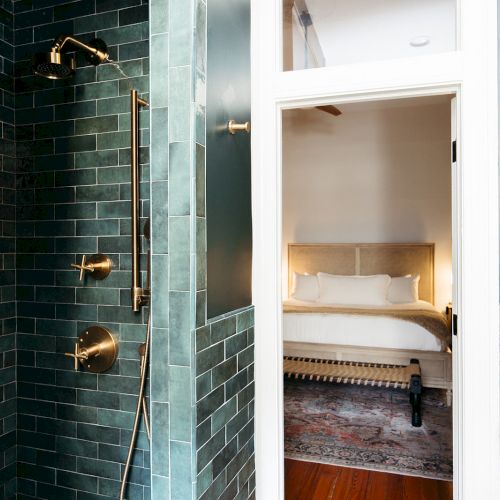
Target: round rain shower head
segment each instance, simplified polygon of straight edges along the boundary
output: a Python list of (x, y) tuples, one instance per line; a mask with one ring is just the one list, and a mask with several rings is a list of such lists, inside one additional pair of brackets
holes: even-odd
[(55, 80), (69, 78), (75, 73), (76, 67), (76, 63), (73, 55), (58, 52), (53, 50), (49, 52), (35, 54), (32, 59), (32, 68), (35, 75)]

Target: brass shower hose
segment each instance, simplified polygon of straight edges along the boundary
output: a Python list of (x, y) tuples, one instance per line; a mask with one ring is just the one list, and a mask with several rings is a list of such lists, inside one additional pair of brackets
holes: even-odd
[(121, 483), (120, 496), (120, 500), (124, 500), (127, 481), (136, 441), (141, 412), (141, 408), (143, 408), (145, 421), (149, 436), (149, 425), (145, 401), (144, 397), (149, 353), (151, 326), (151, 306), (148, 313), (146, 336), (143, 353), (140, 365), (140, 383), (134, 420), (132, 433), (127, 457)]

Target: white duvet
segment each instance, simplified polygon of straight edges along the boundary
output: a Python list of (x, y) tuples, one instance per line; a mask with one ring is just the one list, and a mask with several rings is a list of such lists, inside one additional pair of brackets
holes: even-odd
[[(286, 341), (373, 347), (414, 350), (437, 351), (442, 350), (440, 341), (423, 327), (412, 322), (390, 317), (326, 313), (283, 313), (283, 336)], [(386, 309), (420, 309), (437, 310), (433, 305), (425, 301), (419, 301), (409, 304), (389, 304)], [(283, 303), (297, 306), (318, 307), (324, 307), (324, 304), (288, 299)], [(385, 306), (359, 306), (360, 309), (373, 309), (383, 311)], [(357, 306), (348, 306), (353, 309)]]

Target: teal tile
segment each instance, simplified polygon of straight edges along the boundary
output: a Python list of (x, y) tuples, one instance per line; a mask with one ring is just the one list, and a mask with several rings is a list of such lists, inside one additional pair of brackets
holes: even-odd
[(254, 310), (255, 309), (251, 308), (237, 315), (236, 319), (237, 325), (237, 332), (240, 332), (246, 330), (254, 325)]
[(151, 194), (152, 202), (152, 218), (151, 222), (152, 230), (152, 248), (154, 254), (166, 254), (169, 250), (169, 228), (168, 205), (168, 182), (164, 181), (154, 181), (152, 184)]
[(170, 253), (181, 253), (190, 254), (190, 218), (186, 215), (181, 217), (169, 217), (169, 249)]
[(142, 23), (133, 24), (126, 26), (122, 26), (114, 28), (97, 31), (96, 36), (106, 41), (108, 45), (115, 45), (148, 39), (148, 23), (144, 22)]
[(118, 151), (114, 150), (107, 150), (103, 151), (80, 152), (75, 154), (75, 169), (86, 169), (94, 167), (104, 167), (118, 165)]
[(151, 96), (150, 103), (153, 108), (163, 108), (168, 106), (168, 57), (169, 37), (165, 32), (164, 34), (152, 36), (150, 41), (151, 47), (151, 53), (153, 54), (154, 62), (151, 67), (150, 76), (151, 88), (150, 86)]
[(206, 186), (205, 163), (205, 149), (202, 145), (196, 144), (195, 152), (196, 170), (196, 215), (199, 217), (205, 217), (205, 192)]
[(76, 101), (83, 101), (113, 97), (118, 95), (118, 81), (105, 81), (107, 82), (90, 83), (76, 87)]
[(162, 328), (153, 328), (151, 338), (151, 366), (150, 370), (151, 376), (151, 399), (155, 402), (168, 402), (169, 392), (168, 387), (168, 383), (164, 382), (168, 379), (168, 346), (169, 342), (168, 337), (168, 329)]
[(195, 50), (196, 58), (195, 65), (197, 69), (203, 73), (206, 71), (206, 62), (207, 52), (206, 48), (207, 32), (207, 8), (206, 3), (202, 0), (196, 0), (196, 9), (195, 32)]
[(55, 154), (71, 152), (91, 151), (96, 149), (96, 135), (84, 135), (82, 136), (77, 136), (62, 138), (55, 138)]
[(169, 371), (169, 384), (170, 406), (170, 427), (171, 439), (189, 442), (192, 432), (191, 411), (191, 401), (192, 397), (191, 392), (191, 367), (170, 366)]
[(212, 468), (212, 464), (210, 463), (197, 475), (197, 493), (199, 498), (204, 493), (211, 484), (213, 480)]
[(180, 0), (170, 0), (170, 8), (169, 31), (170, 38), (169, 61), (170, 66), (182, 66), (189, 65), (192, 52), (193, 40), (193, 26), (192, 1)]
[(99, 408), (97, 411), (97, 424), (107, 426), (118, 428), (128, 429), (132, 429), (134, 417), (134, 414), (131, 412), (127, 412), (116, 410), (107, 409)]
[(169, 208), (171, 216), (184, 215), (189, 215), (190, 211), (191, 196), (191, 147), (188, 141), (170, 143), (169, 151)]
[(119, 290), (110, 288), (111, 289), (103, 288), (76, 288), (76, 302), (79, 303), (89, 304), (112, 305), (119, 305)]
[(166, 498), (170, 498), (170, 482), (169, 478), (159, 475), (153, 474), (151, 480), (152, 478), (151, 496), (151, 500), (165, 500)]
[(76, 221), (76, 236), (88, 236), (95, 235), (99, 236), (108, 235), (119, 235), (119, 219), (98, 219), (96, 220), (80, 220)]
[(149, 44), (147, 40), (143, 41), (140, 41), (124, 44), (119, 45), (119, 61), (125, 61), (131, 59), (136, 59), (140, 58), (147, 57), (149, 52)]
[(125, 148), (130, 147), (130, 132), (110, 132), (106, 133), (102, 133), (97, 135), (97, 149), (100, 150), (112, 149), (121, 148)]
[(196, 292), (196, 329), (206, 324), (206, 307), (207, 301), (206, 292), (207, 291), (204, 290)]
[(152, 288), (153, 292), (152, 296), (153, 304), (153, 326), (156, 328), (168, 328), (169, 312), (168, 296), (169, 286), (168, 282), (169, 268), (169, 256), (160, 254), (152, 256)]
[(173, 251), (169, 254), (170, 268), (170, 291), (190, 291), (190, 257), (189, 253), (178, 253)]
[(204, 290), (207, 286), (207, 263), (206, 240), (206, 219), (202, 218), (197, 218), (196, 221), (196, 286), (197, 290)]
[(175, 441), (170, 441), (171, 457), (171, 498), (187, 500), (193, 498), (192, 485), (193, 480), (191, 472), (191, 444)]
[(152, 433), (152, 449), (154, 450), (151, 461), (151, 472), (156, 475), (167, 476), (169, 475), (169, 441), (170, 437), (169, 426), (170, 421), (169, 414), (169, 403), (163, 403), (153, 402), (151, 406), (151, 415), (153, 424)]
[(168, 32), (168, 22), (169, 0), (155, 0), (150, 3), (151, 7), (150, 31), (152, 35), (160, 33)]
[(109, 201), (118, 200), (120, 196), (119, 185), (115, 184), (104, 184), (106, 185), (88, 186), (81, 186), (76, 188), (76, 201), (79, 202), (102, 201)]
[(151, 131), (152, 135), (151, 151), (152, 163), (152, 180), (168, 180), (169, 156), (168, 133), (168, 108), (154, 108), (152, 111)]
[[(100, 184), (126, 183), (130, 183), (131, 172), (129, 166), (124, 167), (122, 166), (111, 166), (106, 168), (99, 168), (97, 171), (97, 182)], [(99, 151), (99, 153), (105, 153), (108, 151)], [(114, 165), (118, 164), (118, 160), (117, 160)], [(117, 153), (117, 151), (115, 150), (112, 152)]]
[(75, 34), (86, 33), (95, 31), (104, 27), (117, 26), (118, 24), (118, 11), (111, 11), (100, 14), (80, 17), (74, 18), (74, 26)]
[(191, 361), (191, 348), (190, 325), (190, 294), (187, 292), (169, 292), (169, 299), (170, 320), (169, 325), (170, 335), (169, 356), (169, 360), (171, 364), (182, 366), (189, 366)]
[[(130, 88), (136, 89), (141, 97), (148, 101), (149, 99), (147, 95), (149, 92), (149, 75), (141, 76), (131, 77), (126, 80), (119, 80), (119, 95), (130, 95)], [(143, 123), (147, 123), (146, 118), (142, 112), (143, 108), (141, 108), (140, 118), (139, 121)]]
[(75, 134), (78, 135), (107, 132), (114, 131), (118, 130), (118, 118), (115, 114), (114, 116), (105, 116), (88, 118), (84, 118), (75, 120)]
[(169, 69), (169, 139), (171, 142), (182, 141), (186, 141), (190, 139), (191, 110), (191, 67), (174, 67)]
[(98, 116), (106, 115), (110, 115), (120, 113), (126, 113), (130, 112), (130, 96), (122, 96), (118, 97), (115, 97), (103, 99), (99, 99), (97, 102), (97, 108), (95, 102), (93, 102), (94, 106), (94, 111), (93, 115), (87, 115), (89, 116), (93, 116), (97, 113)]

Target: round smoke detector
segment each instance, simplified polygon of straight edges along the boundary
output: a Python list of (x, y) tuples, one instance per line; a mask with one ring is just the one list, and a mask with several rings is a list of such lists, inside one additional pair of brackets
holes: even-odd
[(421, 35), (422, 36), (417, 36), (411, 39), (409, 43), (413, 47), (422, 47), (428, 45), (430, 42), (430, 38), (429, 36)]

